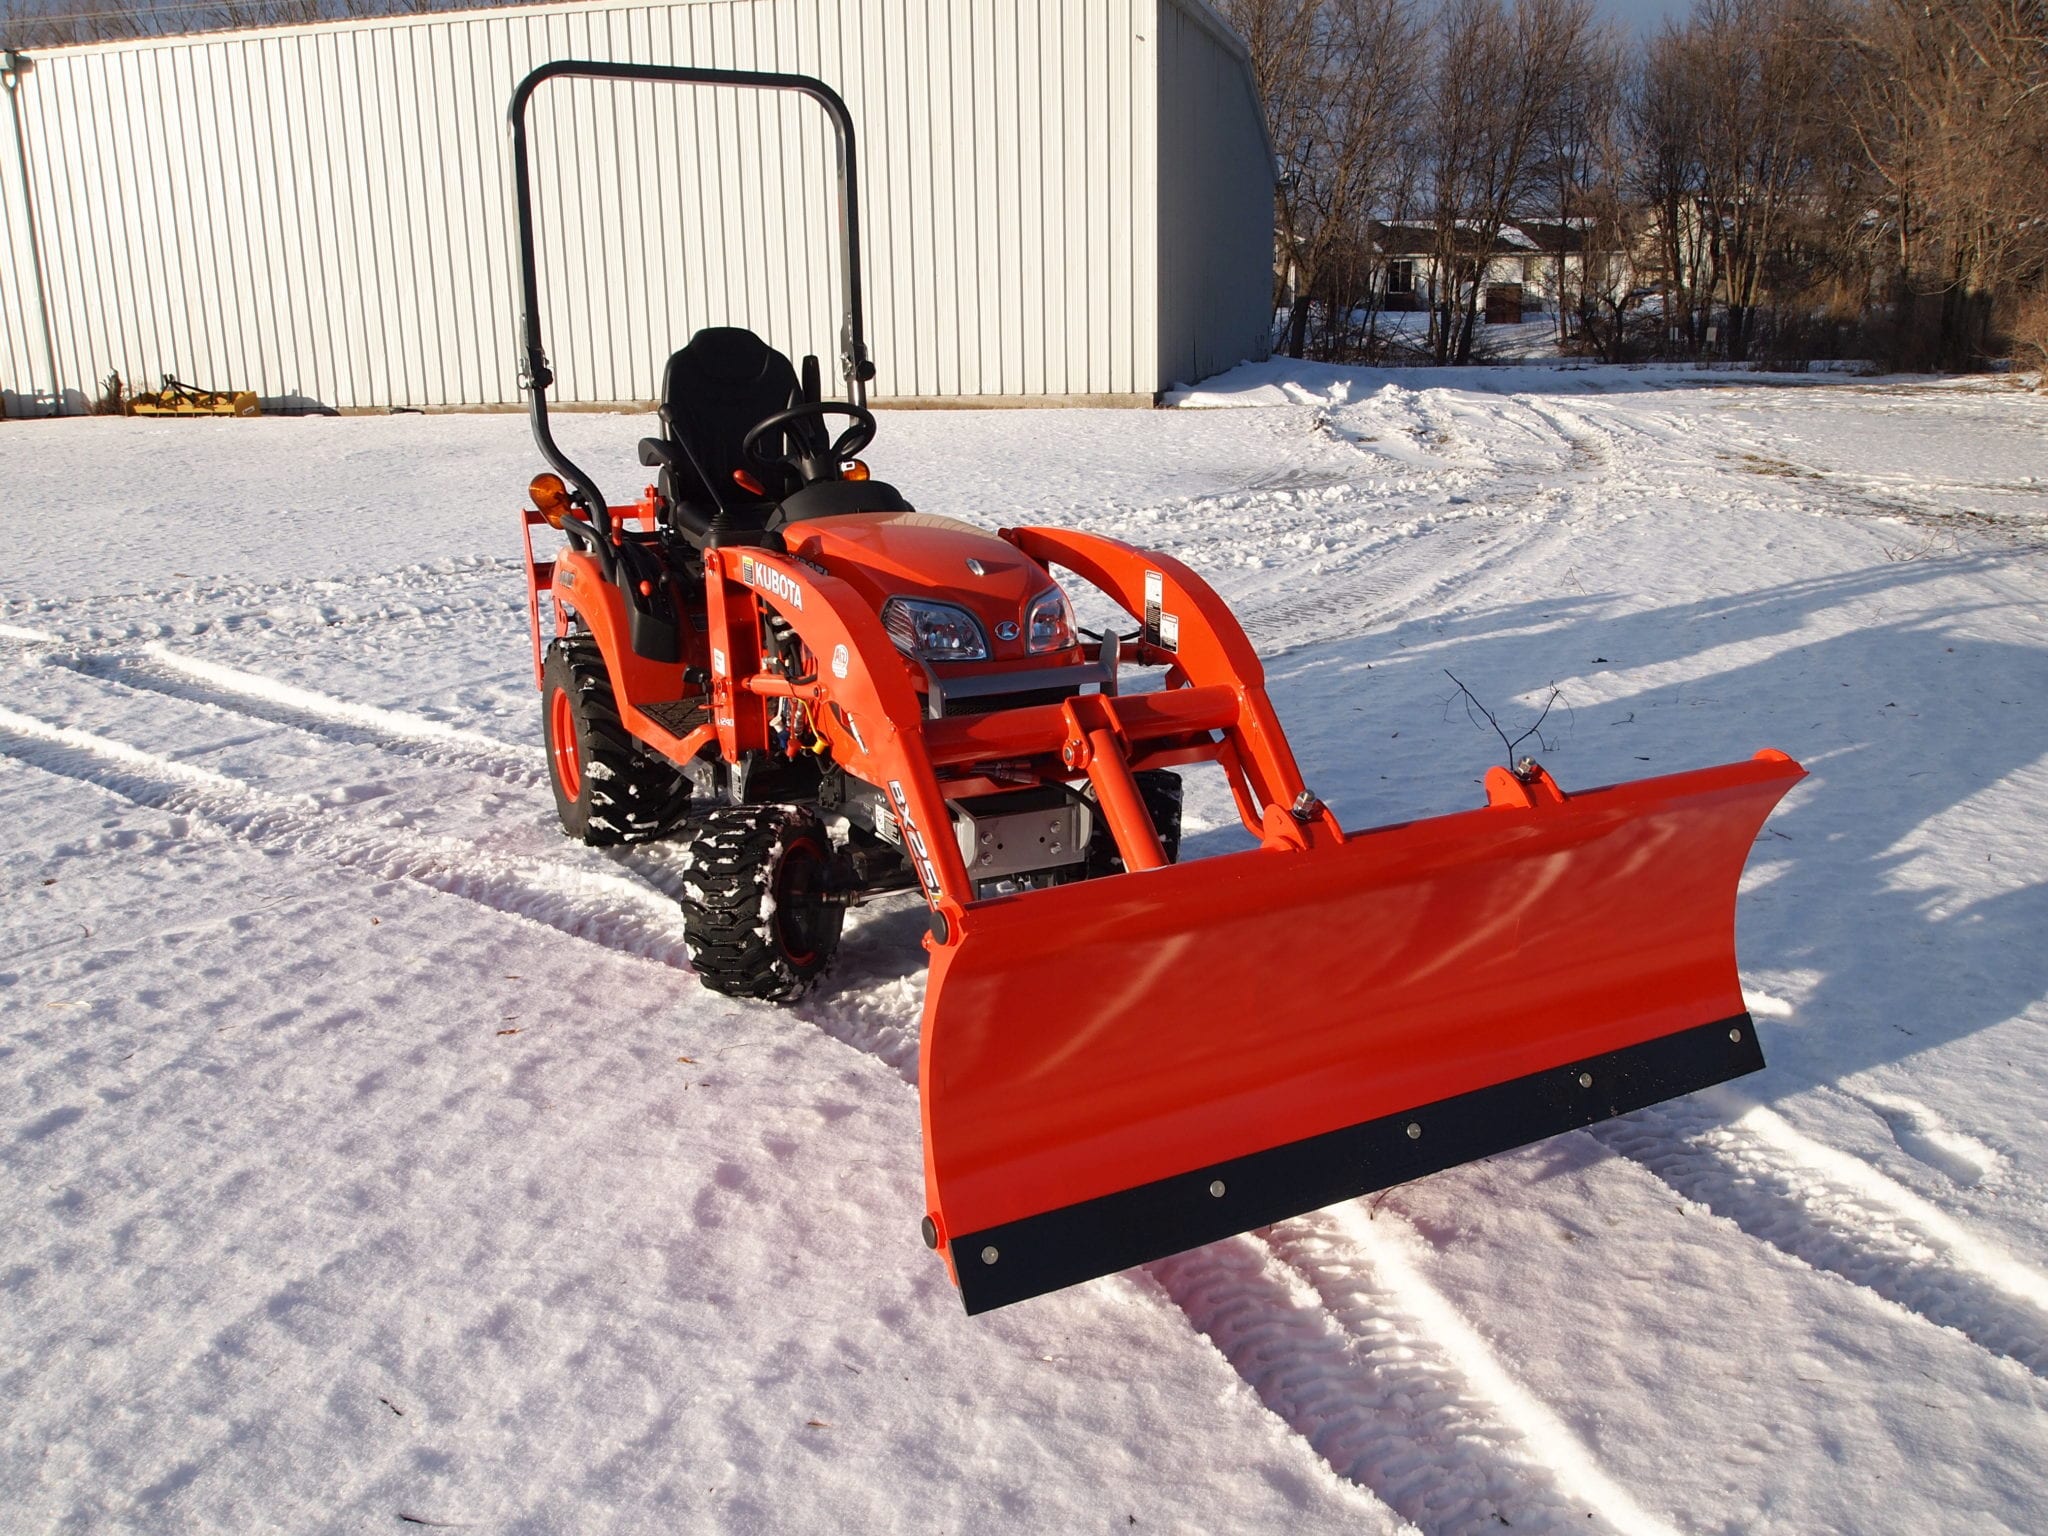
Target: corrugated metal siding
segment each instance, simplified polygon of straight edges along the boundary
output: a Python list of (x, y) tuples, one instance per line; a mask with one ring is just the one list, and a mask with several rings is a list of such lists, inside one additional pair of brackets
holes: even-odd
[(1195, 381), (1270, 351), (1273, 320), (1274, 191), (1275, 162), (1241, 42), (1202, 0), (1159, 0), (1158, 217), (1159, 386)]
[(47, 383), (42, 327), (27, 219), (23, 215), (23, 182), (16, 147), (15, 122), (11, 103), (0, 94), (0, 390), (29, 394), (38, 378)]
[[(78, 390), (116, 368), (133, 381), (165, 372), (333, 405), (486, 405), (516, 400), (500, 104), (532, 62), (565, 54), (806, 70), (840, 86), (863, 128), (871, 334), (884, 395), (1141, 393), (1261, 351), (1267, 330), (1270, 174), (1241, 60), (1181, 1), (955, 3), (878, 0), (832, 7), (792, 0), (707, 0), (689, 5), (581, 7), (278, 32), (45, 55), (22, 87), (61, 373)], [(548, 328), (568, 400), (644, 397), (666, 347), (709, 320), (749, 323), (793, 350), (835, 353), (827, 132), (808, 105), (739, 93), (580, 85), (552, 86), (536, 106), (536, 160), (546, 225)], [(0, 174), (0, 253), (6, 256), (0, 363), (13, 387), (45, 376), (17, 186)]]
[[(1165, 242), (1155, 203), (1161, 106), (1150, 0), (693, 0), (666, 5), (594, 4), (244, 33), (40, 54), (20, 90), (62, 382), (81, 391), (111, 371), (151, 384), (158, 374), (339, 407), (492, 405), (518, 401), (504, 102), (528, 67), (561, 56), (800, 71), (821, 77), (845, 95), (860, 131), (869, 337), (884, 397), (1151, 392), (1163, 346), (1155, 288), (1159, 250), (1195, 240), (1192, 224)], [(830, 129), (809, 102), (751, 93), (555, 82), (535, 99), (534, 138), (549, 343), (565, 401), (648, 398), (667, 352), (703, 323), (747, 323), (789, 351), (837, 359)], [(46, 382), (12, 165), (0, 166), (0, 359), (10, 390)], [(1175, 110), (1199, 126), (1206, 109), (1178, 98)]]

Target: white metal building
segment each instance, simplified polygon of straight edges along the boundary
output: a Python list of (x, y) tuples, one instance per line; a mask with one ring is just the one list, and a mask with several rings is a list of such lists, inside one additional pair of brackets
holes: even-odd
[[(859, 131), (869, 341), (881, 400), (1150, 399), (1158, 390), (1266, 353), (1271, 322), (1272, 155), (1241, 42), (1202, 0), (601, 0), (45, 51), (14, 77), (0, 130), (0, 380), (17, 415), (58, 393), (78, 410), (110, 371), (147, 386), (166, 373), (202, 387), (254, 388), (267, 402), (352, 408), (505, 406), (519, 402), (504, 105), (535, 63), (566, 57), (810, 73), (847, 99)], [(837, 279), (830, 127), (803, 98), (666, 86), (552, 82), (535, 100), (533, 121), (546, 331), (563, 403), (648, 401), (667, 354), (703, 324), (745, 323), (793, 356), (815, 351), (834, 374)]]

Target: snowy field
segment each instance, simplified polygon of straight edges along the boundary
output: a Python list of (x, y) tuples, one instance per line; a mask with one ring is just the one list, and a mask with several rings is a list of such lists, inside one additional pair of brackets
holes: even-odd
[[(871, 462), (930, 511), (1086, 527), (1176, 553), (1212, 578), (1258, 641), (1308, 779), (1350, 827), (1470, 807), (1499, 744), (1454, 701), (1447, 668), (1512, 723), (1560, 689), (1539, 756), (1568, 789), (1786, 749), (1811, 769), (1757, 842), (1741, 902), (1739, 953), (1770, 1069), (1728, 1087), (971, 1321), (917, 1237), (919, 913), (899, 903), (857, 912), (831, 985), (789, 1013), (703, 992), (684, 963), (673, 848), (600, 855), (554, 830), (525, 634), (516, 509), (535, 462), (517, 416), (0, 425), (0, 659), (0, 1531), (347, 1532), (445, 1526), (489, 1532), (2043, 1532), (2048, 1517), (2048, 402), (2009, 386), (1557, 368), (1384, 374), (1279, 364), (1242, 369), (1188, 399), (1238, 410), (887, 414)], [(644, 418), (565, 416), (561, 436), (624, 496)], [(1222, 786), (1192, 779), (1190, 856), (1238, 845)]]

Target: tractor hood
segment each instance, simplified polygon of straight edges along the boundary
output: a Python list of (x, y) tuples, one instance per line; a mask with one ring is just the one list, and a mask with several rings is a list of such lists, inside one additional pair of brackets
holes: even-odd
[(1029, 655), (1023, 633), (1028, 604), (1055, 583), (1047, 571), (1012, 545), (971, 524), (940, 515), (901, 511), (848, 514), (790, 524), (783, 532), (789, 551), (855, 586), (878, 610), (889, 597), (900, 595), (953, 604), (974, 613), (988, 639), (992, 662), (1023, 660)]

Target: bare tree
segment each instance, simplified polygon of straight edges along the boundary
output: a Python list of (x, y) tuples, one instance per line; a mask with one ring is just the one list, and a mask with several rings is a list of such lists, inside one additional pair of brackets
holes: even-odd
[(1282, 347), (1290, 356), (1304, 355), (1312, 312), (1320, 300), (1328, 317), (1331, 281), (1342, 278), (1377, 204), (1392, 196), (1405, 171), (1420, 28), (1409, 0), (1227, 0), (1225, 10), (1246, 39), (1276, 150), (1276, 300), (1284, 296), (1289, 310)]
[(1882, 228), (1894, 258), (1894, 361), (1908, 366), (1972, 366), (1999, 349), (1996, 321), (2029, 313), (2048, 284), (2048, 4), (2041, 0), (1867, 0), (1847, 22), (1847, 43), (1861, 64), (1851, 85), (1849, 107), (1861, 147), (1884, 188)]
[(1632, 130), (1643, 76), (1640, 52), (1610, 35), (1600, 47), (1594, 69), (1611, 90), (1604, 107), (1595, 110), (1585, 138), (1586, 172), (1574, 179), (1570, 202), (1578, 211), (1583, 254), (1576, 295), (1573, 343), (1613, 363), (1626, 360), (1636, 339), (1640, 305), (1645, 294), (1639, 262), (1658, 227), (1654, 204), (1639, 197), (1641, 164)]
[(1849, 170), (1853, 148), (1834, 98), (1845, 59), (1824, 0), (1698, 0), (1688, 20), (1654, 37), (1646, 50), (1628, 112), (1636, 194), (1651, 213), (1670, 344), (1693, 356), (1716, 352), (1740, 360), (1794, 332), (1811, 336), (1811, 310), (1854, 286), (1850, 268), (1861, 214), (1862, 178)]
[(1723, 349), (1732, 360), (1748, 358), (1764, 290), (1766, 264), (1782, 245), (1795, 202), (1811, 192), (1816, 112), (1826, 50), (1806, 26), (1796, 0), (1699, 0), (1689, 27), (1699, 100), (1700, 166), (1699, 211), (1722, 296)]
[(1629, 132), (1635, 144), (1633, 194), (1650, 212), (1659, 269), (1663, 321), (1671, 342), (1694, 352), (1703, 344), (1711, 297), (1712, 273), (1708, 232), (1700, 213), (1706, 181), (1703, 93), (1694, 66), (1701, 45), (1690, 30), (1668, 26), (1649, 43), (1629, 105)]
[(1437, 362), (1469, 362), (1490, 257), (1518, 204), (1534, 192), (1540, 128), (1585, 57), (1592, 28), (1592, 0), (1518, 0), (1510, 10), (1501, 0), (1445, 0), (1436, 17), (1430, 82), (1426, 97), (1427, 190), (1434, 205), (1436, 293), (1432, 297), (1432, 351)]
[[(1572, 342), (1574, 325), (1585, 307), (1583, 289), (1592, 252), (1589, 232), (1607, 224), (1616, 210), (1613, 185), (1620, 169), (1615, 131), (1628, 64), (1628, 46), (1618, 30), (1588, 30), (1577, 57), (1566, 62), (1563, 76), (1540, 118), (1536, 135), (1538, 194), (1553, 222), (1552, 256), (1558, 338), (1561, 344)], [(1576, 247), (1581, 259), (1580, 293), (1569, 292), (1568, 257)]]
[(2036, 370), (2035, 389), (2048, 393), (2048, 287), (2038, 287), (2016, 299), (2012, 335), (2012, 351), (2015, 364)]

